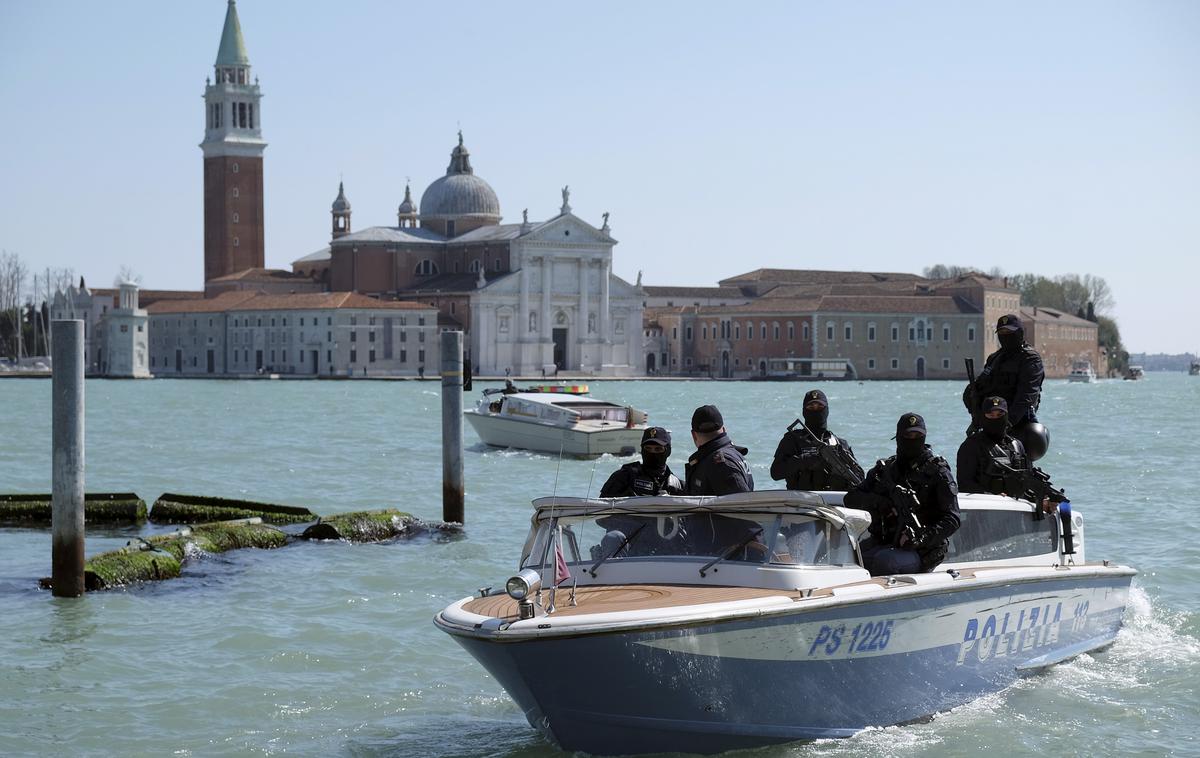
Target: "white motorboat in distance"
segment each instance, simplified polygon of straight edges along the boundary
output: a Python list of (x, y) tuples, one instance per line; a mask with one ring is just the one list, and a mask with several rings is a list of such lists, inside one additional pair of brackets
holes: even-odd
[(646, 413), (634, 408), (588, 397), (588, 385), (539, 385), (526, 389), (518, 389), (510, 385), (505, 389), (487, 389), (475, 408), (463, 413), (483, 442), (491, 446), (513, 448), (578, 457), (592, 457), (604, 454), (631, 455), (637, 451), (648, 417)]
[(1092, 367), (1090, 361), (1075, 361), (1067, 377), (1069, 382), (1080, 383), (1091, 383), (1096, 381), (1096, 375)]
[(933, 573), (873, 577), (862, 567), (858, 539), (869, 522), (868, 513), (841, 507), (842, 493), (763, 491), (716, 497), (654, 497), (613, 499), (539, 498), (516, 573), (498, 590), (487, 589), (445, 607), (434, 620), (486, 668), (515, 700), (531, 724), (564, 749), (604, 755), (658, 752), (715, 752), (797, 740), (850, 736), (867, 727), (908, 723), (1003, 689), (1022, 675), (1112, 644), (1121, 625), (1134, 569), (1101, 561), (1084, 562), (1083, 518), (1066, 504), (1062, 517), (1037, 518), (1026, 501), (990, 495), (960, 495), (962, 527), (952, 536), (946, 561)]

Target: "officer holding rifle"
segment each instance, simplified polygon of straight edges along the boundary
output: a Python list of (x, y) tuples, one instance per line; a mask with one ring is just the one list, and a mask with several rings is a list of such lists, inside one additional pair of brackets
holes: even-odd
[(979, 422), (981, 428), (970, 435), (960, 446), (957, 456), (957, 481), (961, 492), (1001, 494), (1026, 499), (1041, 506), (1041, 511), (1050, 512), (1066, 498), (1064, 493), (1051, 485), (1048, 476), (1033, 466), (1021, 441), (1010, 436), (1008, 405), (1003, 397), (991, 396), (983, 400)]
[(805, 393), (802, 409), (803, 420), (798, 419), (790, 426), (778, 445), (770, 471), (773, 480), (786, 480), (788, 489), (813, 491), (848, 490), (863, 481), (864, 473), (848, 443), (828, 430), (827, 425), (829, 406), (825, 393), (815, 389)]
[(871, 515), (870, 537), (861, 544), (864, 566), (874, 575), (926, 572), (937, 566), (945, 558), (948, 539), (960, 526), (956, 484), (945, 459), (935, 455), (926, 443), (926, 427), (924, 419), (917, 413), (905, 413), (897, 422), (897, 455), (876, 463), (861, 484), (846, 493), (844, 500), (845, 506), (868, 511)]

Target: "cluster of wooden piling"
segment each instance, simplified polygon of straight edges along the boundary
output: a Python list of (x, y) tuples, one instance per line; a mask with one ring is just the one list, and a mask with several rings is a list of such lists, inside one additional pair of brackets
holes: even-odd
[[(134, 493), (84, 493), (84, 362), (83, 321), (55, 320), (52, 324), (52, 494), (0, 495), (0, 525), (38, 526), (49, 523), (52, 530), (52, 576), (40, 581), (58, 597), (77, 597), (91, 591), (143, 581), (167, 579), (178, 576), (191, 551), (218, 552), (245, 547), (278, 548), (295, 539), (333, 539), (361, 542), (382, 541), (431, 531), (459, 532), (463, 521), (464, 489), (462, 451), (462, 394), (464, 386), (462, 332), (445, 332), (442, 336), (443, 515), (447, 523), (428, 525), (403, 512), (395, 510), (354, 512), (323, 518), (305, 508), (231, 499), (164, 493), (148, 512), (145, 502)], [(132, 539), (124, 548), (84, 559), (84, 524), (140, 524), (146, 522), (195, 525), (172, 533)], [(301, 534), (292, 535), (272, 525), (310, 524)]]

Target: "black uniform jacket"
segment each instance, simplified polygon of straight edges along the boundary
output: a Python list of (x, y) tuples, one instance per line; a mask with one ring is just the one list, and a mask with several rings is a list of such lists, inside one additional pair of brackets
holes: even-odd
[(988, 356), (983, 369), (974, 382), (964, 391), (963, 400), (973, 418), (978, 413), (980, 404), (988, 396), (1001, 396), (1007, 401), (1010, 424), (1015, 427), (1027, 422), (1036, 421), (1036, 411), (1040, 403), (1041, 389), (1044, 378), (1044, 367), (1040, 355), (1026, 342), (1012, 350), (1003, 348)]
[(624, 465), (610, 475), (601, 490), (600, 497), (607, 498), (658, 495), (684, 495), (684, 488), (679, 479), (673, 474), (668, 465), (653, 473), (645, 469), (643, 462), (636, 461)]
[(699, 448), (689, 459), (685, 467), (685, 488), (689, 495), (721, 495), (754, 490), (753, 478), (743, 456), (748, 452), (746, 448), (735, 446), (726, 434), (722, 433)]
[(960, 526), (956, 484), (946, 460), (936, 455), (926, 446), (924, 454), (916, 460), (904, 466), (896, 456), (877, 462), (860, 485), (846, 494), (844, 504), (848, 507), (866, 510), (871, 513), (872, 519), (869, 531), (876, 540), (886, 545), (895, 545), (899, 526), (891, 497), (894, 485), (901, 484), (915, 490), (920, 506), (915, 513), (923, 527), (915, 548), (921, 554), (923, 566), (927, 568), (936, 565), (945, 557), (947, 540)]
[[(785, 479), (788, 489), (798, 490), (821, 491), (835, 490), (844, 491), (853, 486), (851, 482), (830, 472), (827, 465), (820, 455), (820, 446), (810, 433), (802, 429), (794, 429), (785, 433), (776, 450), (770, 473), (773, 480)], [(855, 460), (853, 450), (847, 442), (824, 430), (818, 434), (824, 444), (841, 446), (851, 460)]]
[(995, 461), (1018, 470), (1029, 469), (1029, 463), (1022, 443), (1007, 434), (998, 443), (981, 430), (967, 437), (960, 446), (957, 455), (957, 483), (960, 491), (967, 493), (981, 493), (1002, 494), (1004, 490), (1003, 478), (995, 475), (995, 468), (989, 470), (989, 461)]

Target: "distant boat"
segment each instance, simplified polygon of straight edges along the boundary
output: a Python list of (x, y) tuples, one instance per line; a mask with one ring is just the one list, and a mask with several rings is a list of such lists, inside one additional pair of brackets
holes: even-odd
[(1194, 360), (1190, 363), (1189, 370), (1189, 375), (1194, 376), (1200, 375), (1200, 360)]
[(1126, 371), (1124, 378), (1126, 380), (1139, 380), (1144, 378), (1144, 371), (1143, 367), (1136, 365), (1130, 365)]
[(1078, 383), (1091, 383), (1096, 381), (1096, 375), (1090, 361), (1075, 361), (1067, 377), (1069, 382)]
[(637, 409), (587, 397), (588, 385), (543, 385), (520, 389), (510, 384), (505, 389), (486, 389), (476, 408), (465, 411), (465, 416), (485, 444), (498, 447), (507, 447), (582, 457), (592, 457), (604, 454), (630, 455), (636, 452), (646, 425), (647, 414)]

